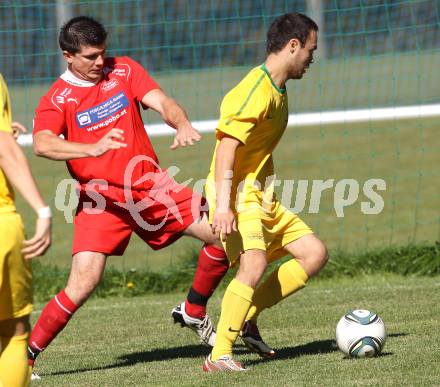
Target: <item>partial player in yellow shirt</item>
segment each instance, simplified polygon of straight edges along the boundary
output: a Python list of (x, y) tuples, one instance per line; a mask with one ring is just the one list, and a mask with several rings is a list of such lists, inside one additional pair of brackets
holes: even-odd
[[(217, 142), (206, 187), (207, 198), (210, 206), (210, 219), (213, 231), (222, 239), (229, 260), (240, 265), (236, 276), (229, 285), (223, 298), (215, 345), (203, 366), (204, 371), (244, 371), (244, 367), (232, 358), (232, 347), (239, 334), (249, 348), (264, 357), (276, 356), (275, 351), (266, 345), (259, 334), (256, 322), (259, 313), (264, 309), (269, 308), (304, 286), (308, 279), (319, 272), (328, 260), (326, 246), (299, 217), (281, 205), (275, 196), (273, 187), (274, 169), (272, 154), (287, 127), (288, 111), (286, 82), (291, 79), (301, 79), (313, 60), (313, 54), (317, 47), (317, 37), (318, 25), (307, 16), (290, 12), (275, 19), (267, 34), (267, 57), (264, 64), (251, 70), (240, 83), (225, 96), (221, 106), (221, 115), (217, 130)], [(268, 263), (288, 254), (293, 258), (279, 266), (261, 285), (260, 281)]]
[[(17, 131), (26, 131), (20, 123), (11, 123), (11, 105), (7, 87), (0, 73), (0, 386), (15, 387), (28, 386), (30, 382), (30, 372), (27, 359), (27, 341), (30, 329), (29, 322), (29, 316), (32, 310), (32, 276), (29, 259), (43, 254), (50, 245), (51, 237), (51, 216), (50, 209), (43, 200), (37, 188), (30, 171), (28, 163), (20, 147), (16, 142)], [(14, 203), (14, 195), (11, 184), (19, 191), (27, 202), (35, 211), (37, 215), (35, 234), (30, 240), (24, 240), (24, 232), (21, 217), (16, 211)]]

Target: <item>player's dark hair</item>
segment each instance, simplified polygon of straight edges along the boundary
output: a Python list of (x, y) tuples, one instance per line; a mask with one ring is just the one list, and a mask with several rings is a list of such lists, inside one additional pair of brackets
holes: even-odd
[(81, 45), (86, 46), (92, 46), (96, 47), (104, 44), (107, 37), (107, 32), (101, 23), (90, 17), (84, 16), (81, 16), (73, 18), (63, 25), (60, 31), (59, 38), (59, 45), (62, 50), (74, 54), (80, 51)]
[(311, 30), (318, 31), (318, 25), (311, 19), (305, 15), (298, 13), (287, 13), (276, 18), (272, 23), (268, 30), (267, 37), (266, 50), (268, 54), (272, 53), (276, 53), (283, 49), (290, 40), (295, 38), (299, 40), (303, 48), (311, 31)]

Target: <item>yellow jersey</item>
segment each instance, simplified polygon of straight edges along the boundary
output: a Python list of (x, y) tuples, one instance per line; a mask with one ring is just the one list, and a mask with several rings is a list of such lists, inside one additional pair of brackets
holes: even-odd
[[(12, 133), (11, 121), (12, 121), (11, 105), (8, 90), (5, 81), (0, 73), (0, 131), (10, 133)], [(11, 186), (9, 182), (1, 168), (0, 169), (0, 213), (9, 212), (15, 211), (14, 198), (14, 194)]]
[[(205, 188), (210, 210), (210, 220), (211, 222), (216, 203), (215, 184), (215, 167), (216, 151), (221, 139), (225, 134), (239, 140), (243, 144), (236, 149), (231, 191), (231, 207), (238, 217), (238, 220), (256, 216), (261, 217), (270, 217), (273, 206), (274, 193), (273, 189), (274, 169), (272, 153), (286, 129), (288, 118), (288, 102), (286, 90), (278, 88), (271, 78), (265, 66), (261, 65), (251, 70), (224, 98), (221, 105), (219, 121), (216, 132), (217, 142)], [(265, 209), (255, 213), (254, 208)]]

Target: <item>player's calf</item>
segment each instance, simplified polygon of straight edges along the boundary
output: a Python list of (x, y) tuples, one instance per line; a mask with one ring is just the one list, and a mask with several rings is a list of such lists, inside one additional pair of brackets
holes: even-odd
[(28, 350), (28, 362), (30, 366), (33, 366), (37, 357), (65, 327), (72, 316), (78, 308), (78, 306), (74, 304), (63, 290), (54, 297), (45, 307), (36, 323), (29, 339)]

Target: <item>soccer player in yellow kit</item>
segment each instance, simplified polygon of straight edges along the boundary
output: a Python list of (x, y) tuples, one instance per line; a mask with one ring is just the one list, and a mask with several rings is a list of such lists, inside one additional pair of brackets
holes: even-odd
[[(26, 159), (21, 149), (15, 140), (14, 131), (24, 129), (19, 123), (11, 123), (11, 108), (8, 89), (0, 73), (0, 387), (15, 387), (28, 386), (30, 381), (30, 372), (27, 359), (27, 340), (29, 333), (29, 316), (32, 310), (32, 276), (29, 259), (44, 253), (50, 245), (51, 219), (50, 209), (43, 200), (34, 182)], [(10, 183), (17, 188), (25, 199), (38, 215), (35, 234), (31, 239), (25, 241), (22, 221), (20, 215), (16, 211), (14, 203), (14, 195)]]
[[(327, 261), (327, 251), (324, 244), (301, 219), (280, 204), (273, 191), (274, 170), (272, 153), (286, 129), (288, 118), (288, 106), (286, 83), (289, 79), (300, 79), (313, 61), (313, 53), (317, 46), (317, 36), (318, 26), (308, 16), (290, 12), (275, 19), (267, 34), (267, 57), (264, 64), (253, 69), (224, 97), (221, 107), (221, 115), (217, 129), (217, 142), (206, 186), (206, 193), (210, 208), (210, 220), (213, 230), (222, 239), (230, 263), (239, 262), (240, 266), (235, 277), (228, 286), (223, 298), (215, 345), (203, 366), (204, 371), (244, 371), (244, 367), (232, 358), (232, 346), (240, 333), (245, 344), (252, 350), (264, 357), (275, 356), (275, 352), (264, 343), (258, 331), (256, 320), (261, 311), (274, 305), (289, 295), (302, 288), (310, 277), (318, 273)], [(288, 254), (293, 257), (272, 273), (264, 283), (258, 284), (268, 263)]]

